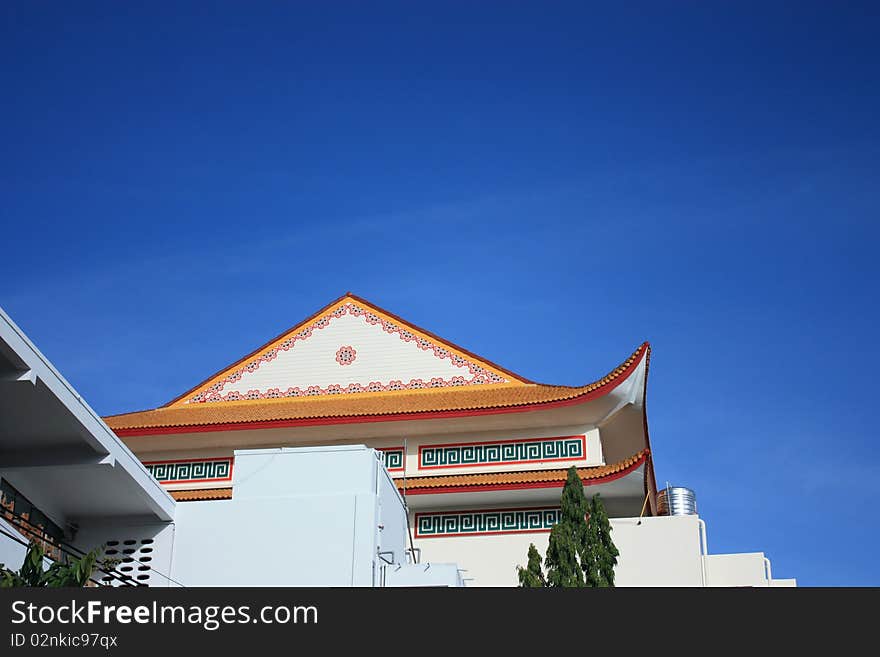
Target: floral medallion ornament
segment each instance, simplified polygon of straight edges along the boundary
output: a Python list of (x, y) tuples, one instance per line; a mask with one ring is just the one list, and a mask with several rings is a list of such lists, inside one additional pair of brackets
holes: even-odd
[(350, 346), (341, 346), (336, 353), (336, 361), (343, 366), (349, 365), (354, 362), (357, 354), (355, 349)]

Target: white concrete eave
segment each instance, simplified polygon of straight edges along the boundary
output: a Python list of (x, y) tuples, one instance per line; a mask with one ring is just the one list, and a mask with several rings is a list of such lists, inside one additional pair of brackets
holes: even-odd
[(164, 521), (173, 520), (175, 502), (132, 453), (35, 346), (0, 307), (0, 475), (57, 522), (72, 522), (91, 517), (134, 517)]

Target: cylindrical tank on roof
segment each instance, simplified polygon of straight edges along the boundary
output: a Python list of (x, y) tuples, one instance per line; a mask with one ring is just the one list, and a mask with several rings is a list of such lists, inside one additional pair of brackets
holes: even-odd
[(658, 515), (697, 515), (697, 509), (696, 496), (694, 491), (685, 487), (673, 487), (671, 486), (658, 491)]

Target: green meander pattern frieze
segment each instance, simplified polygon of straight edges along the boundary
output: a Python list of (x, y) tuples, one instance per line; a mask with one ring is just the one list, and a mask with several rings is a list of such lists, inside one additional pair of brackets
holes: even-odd
[(163, 483), (183, 483), (220, 480), (231, 480), (233, 458), (227, 458), (183, 461), (185, 460), (144, 462), (145, 468), (159, 481)]
[(419, 469), (527, 463), (545, 461), (576, 460), (585, 459), (585, 435), (521, 440), (481, 442), (440, 445), (427, 445), (419, 448)]
[(560, 508), (523, 508), (519, 509), (488, 510), (417, 513), (415, 519), (416, 531), (415, 538), (430, 538), (435, 537), (516, 533), (523, 533), (549, 531), (559, 521), (561, 512)]
[(402, 447), (397, 447), (393, 448), (378, 448), (384, 455), (384, 461), (387, 469), (391, 471), (396, 470), (402, 470), (404, 467), (404, 452)]

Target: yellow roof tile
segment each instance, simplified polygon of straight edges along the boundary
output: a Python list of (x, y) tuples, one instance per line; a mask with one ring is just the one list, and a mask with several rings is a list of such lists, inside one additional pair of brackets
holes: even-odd
[(176, 501), (193, 501), (216, 500), (232, 499), (232, 488), (215, 488), (213, 489), (183, 490), (174, 490), (169, 492)]

